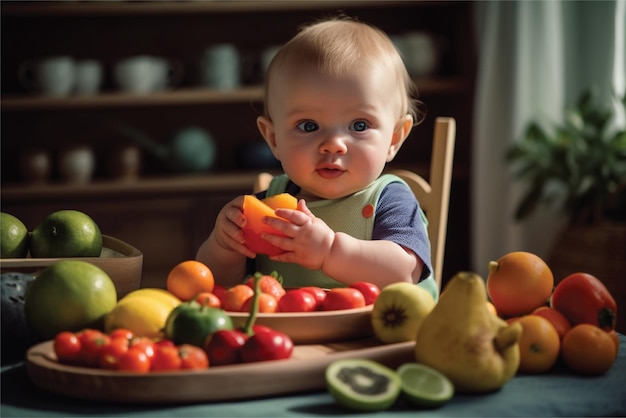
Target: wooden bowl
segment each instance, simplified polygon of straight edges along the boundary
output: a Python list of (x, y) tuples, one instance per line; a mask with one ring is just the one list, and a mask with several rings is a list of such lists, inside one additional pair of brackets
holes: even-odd
[[(141, 279), (143, 262), (143, 253), (134, 247), (116, 238), (107, 235), (103, 235), (103, 249), (99, 257), (63, 258), (66, 259), (86, 261), (99, 267), (107, 273), (115, 284), (118, 299), (124, 296), (130, 292), (139, 288)], [(0, 260), (0, 269), (2, 273), (7, 272), (11, 272), (34, 273), (51, 265), (62, 259), (59, 258), (34, 258), (29, 257), (23, 258), (4, 259)]]
[[(259, 313), (254, 324), (264, 325), (289, 335), (295, 344), (318, 344), (369, 337), (373, 335), (371, 323), (372, 304), (361, 308), (341, 310), (294, 313)], [(249, 313), (227, 312), (232, 319), (235, 326), (244, 326), (248, 317)]]

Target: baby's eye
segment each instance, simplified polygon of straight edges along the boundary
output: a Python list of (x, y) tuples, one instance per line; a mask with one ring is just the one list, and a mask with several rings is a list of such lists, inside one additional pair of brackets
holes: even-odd
[(353, 122), (350, 127), (350, 130), (361, 132), (367, 130), (369, 126), (367, 122), (363, 120), (360, 120)]
[(305, 132), (312, 132), (318, 130), (318, 126), (315, 122), (311, 121), (306, 121), (299, 123), (297, 126), (297, 128)]

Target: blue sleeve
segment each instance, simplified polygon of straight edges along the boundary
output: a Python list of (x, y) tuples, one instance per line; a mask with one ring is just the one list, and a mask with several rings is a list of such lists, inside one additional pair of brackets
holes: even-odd
[(396, 243), (414, 252), (423, 262), (425, 266), (421, 279), (426, 278), (433, 271), (431, 258), (430, 243), (425, 224), (423, 220), (419, 204), (411, 190), (401, 183), (390, 183), (382, 192), (378, 201), (372, 239), (377, 240), (388, 240)]

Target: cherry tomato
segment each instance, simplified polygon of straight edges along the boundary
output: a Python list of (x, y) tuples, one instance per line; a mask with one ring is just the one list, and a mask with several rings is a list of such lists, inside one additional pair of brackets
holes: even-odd
[(243, 346), (248, 338), (248, 335), (244, 332), (240, 330), (218, 330), (207, 339), (204, 347), (211, 364), (216, 366), (221, 365), (235, 364), (240, 362), (240, 350)]
[(60, 362), (70, 364), (78, 361), (81, 350), (81, 345), (80, 340), (76, 334), (68, 331), (57, 333), (53, 343), (54, 351)]
[(381, 291), (379, 287), (373, 283), (360, 281), (362, 282), (356, 282), (349, 285), (349, 287), (354, 288), (360, 291), (363, 295), (365, 300), (365, 304), (369, 305), (373, 304), (376, 299)]
[(133, 372), (140, 373), (148, 373), (150, 370), (151, 363), (150, 359), (143, 350), (137, 347), (132, 347), (120, 357), (118, 363), (118, 370), (123, 371)]
[(91, 329), (87, 329), (80, 332), (78, 337), (81, 343), (80, 362), (88, 366), (99, 366), (102, 349), (110, 343), (110, 337), (98, 330)]
[(110, 339), (110, 343), (102, 348), (100, 355), (100, 366), (105, 369), (115, 370), (118, 369), (119, 359), (129, 350), (129, 340), (124, 337), (117, 336)]
[(583, 323), (591, 324), (601, 328), (607, 331), (615, 329), (617, 312), (617, 305), (614, 299), (605, 286), (598, 278), (586, 273), (574, 273), (561, 280), (557, 285), (553, 293), (551, 300), (552, 307), (563, 314), (570, 322), (573, 326)]
[(301, 287), (300, 290), (305, 291), (306, 291), (312, 294), (316, 301), (316, 310), (321, 310), (322, 306), (322, 304), (326, 296), (326, 291), (323, 289), (319, 287), (315, 286), (304, 286), (306, 287)]
[(144, 352), (150, 360), (154, 356), (155, 346), (154, 341), (148, 338), (144, 337), (135, 337), (129, 341), (129, 348), (133, 348), (138, 349)]
[(322, 310), (326, 311), (350, 309), (364, 307), (365, 305), (365, 299), (362, 293), (358, 289), (348, 287), (346, 288), (334, 288), (329, 290), (322, 305)]
[(178, 347), (179, 354), (181, 361), (181, 369), (205, 369), (209, 367), (209, 359), (205, 351), (201, 348), (197, 346), (189, 344), (183, 344)]
[(311, 312), (316, 310), (317, 303), (315, 298), (309, 292), (298, 289), (294, 289), (286, 292), (278, 301), (278, 307), (277, 312)]
[(221, 300), (214, 294), (210, 292), (202, 292), (197, 295), (195, 299), (196, 302), (203, 306), (213, 307), (217, 308), (221, 308)]
[(175, 345), (173, 341), (166, 339), (162, 339), (154, 342), (154, 346), (155, 348), (160, 347), (164, 347), (166, 346), (171, 347), (175, 347)]
[(182, 363), (178, 348), (172, 345), (159, 345), (155, 347), (154, 357), (152, 359), (150, 369), (152, 371), (169, 371), (181, 369)]
[(110, 332), (109, 335), (112, 339), (121, 337), (130, 340), (134, 337), (134, 333), (130, 330), (122, 328), (118, 328)]

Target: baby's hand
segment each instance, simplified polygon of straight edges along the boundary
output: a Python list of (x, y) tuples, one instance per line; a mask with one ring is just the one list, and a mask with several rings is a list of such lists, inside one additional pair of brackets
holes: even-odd
[(324, 221), (314, 216), (308, 208), (304, 200), (299, 200), (297, 210), (285, 209), (277, 209), (275, 213), (282, 219), (266, 217), (263, 221), (268, 225), (286, 235), (286, 236), (265, 233), (261, 236), (274, 245), (284, 250), (284, 253), (269, 258), (273, 260), (283, 262), (295, 263), (310, 269), (321, 269), (327, 256), (330, 252), (334, 241), (335, 233)]
[(214, 231), (215, 239), (218, 244), (225, 249), (237, 252), (249, 258), (253, 258), (257, 255), (251, 251), (245, 246), (245, 242), (243, 238), (242, 229), (246, 224), (246, 219), (242, 211), (244, 196), (238, 196), (222, 208), (216, 219)]

